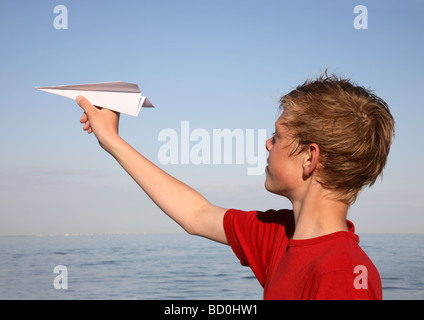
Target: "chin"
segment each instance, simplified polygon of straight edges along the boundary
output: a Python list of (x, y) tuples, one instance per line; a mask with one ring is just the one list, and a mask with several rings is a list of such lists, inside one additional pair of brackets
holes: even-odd
[(288, 195), (288, 191), (287, 193), (284, 189), (275, 187), (271, 182), (269, 179), (268, 175), (267, 178), (265, 182), (265, 189), (270, 192), (284, 197), (289, 198)]
[(265, 182), (265, 189), (270, 192), (272, 193), (279, 194), (279, 192), (277, 192), (277, 191), (270, 182), (268, 178), (268, 176)]

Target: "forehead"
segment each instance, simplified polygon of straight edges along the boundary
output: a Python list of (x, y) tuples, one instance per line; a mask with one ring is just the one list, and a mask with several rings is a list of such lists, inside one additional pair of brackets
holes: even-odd
[(286, 120), (283, 113), (277, 120), (275, 123), (275, 127), (276, 131), (283, 132), (285, 132), (289, 130), (287, 126)]

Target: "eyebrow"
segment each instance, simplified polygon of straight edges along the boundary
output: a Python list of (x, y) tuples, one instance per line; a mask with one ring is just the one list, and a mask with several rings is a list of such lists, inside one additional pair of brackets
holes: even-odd
[(275, 123), (273, 135), (274, 136), (278, 135), (277, 125)]
[(285, 126), (286, 124), (287, 126), (287, 119), (283, 118), (285, 117), (281, 117), (275, 122), (276, 126), (277, 124)]
[(276, 132), (280, 131), (278, 129), (282, 130), (281, 129), (281, 127), (286, 126), (286, 123), (282, 121), (277, 121), (275, 124), (275, 132)]

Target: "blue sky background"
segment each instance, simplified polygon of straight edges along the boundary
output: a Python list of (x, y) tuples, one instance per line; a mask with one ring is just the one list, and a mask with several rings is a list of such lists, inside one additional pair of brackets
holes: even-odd
[[(177, 232), (181, 229), (160, 211), (109, 155), (100, 149), (94, 136), (83, 133), (79, 120), (82, 112), (73, 100), (34, 90), (35, 86), (62, 85), (120, 80), (137, 83), (157, 108), (142, 110), (138, 118), (122, 115), (120, 134), (139, 151), (173, 175), (197, 189), (212, 202), (218, 205), (243, 209), (262, 209), (291, 207), (286, 199), (268, 193), (264, 188), (265, 174), (251, 177), (246, 174), (248, 165), (163, 165), (158, 162), (158, 150), (164, 143), (157, 140), (159, 132), (167, 127), (179, 131), (181, 121), (188, 120), (191, 128), (218, 129), (266, 129), (269, 137), (274, 129), (279, 97), (306, 79), (327, 68), (372, 89), (390, 105), (397, 124), (396, 135), (383, 180), (362, 193), (348, 216), (355, 224), (358, 232), (424, 232), (424, 174), (420, 164), (424, 154), (422, 138), (422, 121), (424, 114), (422, 103), (424, 40), (423, 1), (281, 1), (200, 0), (194, 1), (37, 1), (3, 0), (0, 6), (1, 71), (0, 76), (2, 122), (0, 128), (0, 235), (12, 235), (123, 232)], [(353, 27), (354, 7), (360, 4), (368, 7), (368, 30), (357, 30)], [(68, 10), (68, 30), (56, 30), (53, 25), (55, 5), (65, 5)]]

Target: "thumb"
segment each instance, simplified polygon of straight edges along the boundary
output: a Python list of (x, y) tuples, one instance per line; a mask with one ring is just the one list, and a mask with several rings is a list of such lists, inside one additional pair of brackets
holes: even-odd
[(87, 115), (88, 116), (89, 116), (97, 109), (83, 96), (80, 95), (76, 97), (76, 101), (78, 104), (84, 111)]

